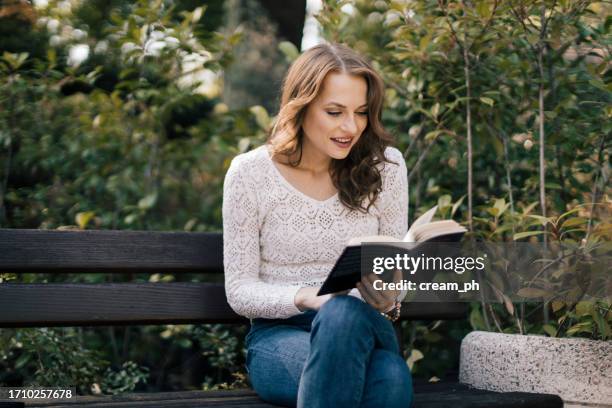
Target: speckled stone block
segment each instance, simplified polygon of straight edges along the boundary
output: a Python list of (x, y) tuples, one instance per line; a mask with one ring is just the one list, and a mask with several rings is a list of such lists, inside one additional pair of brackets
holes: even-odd
[(477, 388), (494, 391), (508, 392), (515, 391), (545, 393), (558, 395), (567, 403), (606, 404), (598, 406), (612, 407), (612, 341), (597, 341), (585, 339), (563, 338), (553, 338), (541, 336), (505, 334), (475, 331), (468, 334), (462, 341), (461, 349), (459, 381)]

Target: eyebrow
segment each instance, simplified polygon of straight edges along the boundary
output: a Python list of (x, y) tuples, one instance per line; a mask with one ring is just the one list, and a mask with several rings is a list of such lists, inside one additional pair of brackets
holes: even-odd
[[(332, 102), (334, 101), (327, 103), (326, 106), (329, 105), (334, 105), (338, 106), (342, 108), (347, 108), (344, 105), (337, 102)], [(362, 105), (357, 108), (367, 107), (367, 103), (366, 103)]]

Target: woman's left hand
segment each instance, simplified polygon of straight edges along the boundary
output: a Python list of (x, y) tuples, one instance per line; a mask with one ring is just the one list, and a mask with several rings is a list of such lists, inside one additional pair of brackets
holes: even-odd
[[(361, 281), (357, 283), (356, 287), (365, 301), (377, 310), (381, 312), (386, 312), (392, 309), (395, 305), (397, 297), (401, 292), (398, 290), (376, 290), (373, 286), (374, 281), (381, 278), (373, 273), (362, 276)], [(402, 275), (400, 270), (395, 270), (393, 277), (393, 282), (400, 282)]]

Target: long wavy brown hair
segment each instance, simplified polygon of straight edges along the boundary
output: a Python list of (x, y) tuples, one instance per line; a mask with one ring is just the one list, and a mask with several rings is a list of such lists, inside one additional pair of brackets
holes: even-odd
[[(361, 136), (346, 158), (341, 160), (332, 159), (330, 173), (334, 186), (338, 190), (340, 201), (349, 209), (367, 212), (378, 196), (383, 186), (378, 164), (389, 161), (384, 154), (385, 149), (393, 142), (392, 136), (385, 131), (381, 123), (381, 118), (384, 93), (384, 83), (368, 61), (347, 46), (339, 44), (320, 44), (309, 49), (294, 61), (287, 73), (283, 82), (280, 109), (268, 139), (273, 155), (285, 155), (290, 165), (294, 167), (298, 166), (301, 160), (304, 135), (302, 125), (307, 107), (318, 95), (326, 75), (332, 72), (351, 74), (365, 78), (367, 85), (368, 123)], [(297, 160), (290, 159), (297, 156)]]

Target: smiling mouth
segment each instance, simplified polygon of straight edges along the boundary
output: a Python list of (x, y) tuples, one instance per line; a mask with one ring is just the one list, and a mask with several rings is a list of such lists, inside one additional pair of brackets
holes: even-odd
[(345, 148), (350, 146), (352, 141), (352, 138), (331, 138), (331, 139), (334, 143), (340, 147), (341, 147)]

